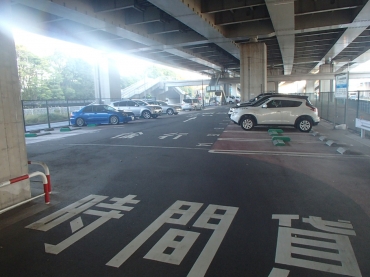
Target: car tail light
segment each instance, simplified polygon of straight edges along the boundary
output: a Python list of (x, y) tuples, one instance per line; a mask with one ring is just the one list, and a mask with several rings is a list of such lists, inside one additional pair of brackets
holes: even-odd
[(318, 111), (316, 107), (309, 107), (310, 109), (311, 110), (316, 113), (318, 112), (316, 111)]
[(311, 110), (316, 113), (318, 113), (318, 109), (309, 103), (306, 102), (306, 106)]

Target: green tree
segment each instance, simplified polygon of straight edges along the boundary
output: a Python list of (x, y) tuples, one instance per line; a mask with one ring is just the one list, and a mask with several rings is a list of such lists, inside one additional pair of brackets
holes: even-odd
[(48, 76), (50, 75), (48, 63), (48, 59), (41, 58), (32, 53), (22, 46), (16, 46), (17, 54), (18, 71), (21, 88), (21, 95), (22, 99), (27, 100), (39, 100), (49, 96), (48, 90), (46, 89)]

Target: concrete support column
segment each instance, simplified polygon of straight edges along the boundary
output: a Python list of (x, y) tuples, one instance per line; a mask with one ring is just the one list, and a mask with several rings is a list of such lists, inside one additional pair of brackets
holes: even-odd
[[(10, 0), (1, 0), (0, 3), (0, 94), (0, 183), (14, 178), (28, 174), (28, 168), (27, 155), (25, 141), (24, 127), (20, 97), (20, 89), (16, 57), (16, 53), (12, 30), (10, 29), (11, 13)], [(0, 209), (8, 207), (31, 197), (29, 180), (25, 180), (2, 188), (0, 188)]]
[(240, 62), (241, 70), (241, 101), (246, 101), (250, 99), (267, 90), (267, 48), (265, 44), (256, 42), (253, 42), (245, 44), (240, 44), (241, 58)]
[[(319, 86), (320, 92), (332, 92), (333, 90), (333, 80), (320, 80)], [(331, 64), (324, 64), (319, 67), (319, 72), (322, 73), (332, 73), (333, 71), (333, 65)]]
[(236, 96), (237, 96), (238, 93), (237, 88), (237, 84), (232, 84), (231, 93), (231, 95)]
[(279, 93), (279, 81), (274, 82), (275, 84), (275, 93)]
[(114, 101), (121, 99), (121, 92), (120, 75), (115, 63), (115, 62), (105, 57), (101, 57), (98, 61), (95, 67), (94, 75), (95, 85), (95, 95), (96, 99), (104, 101), (105, 104), (109, 104)]
[(306, 81), (306, 93), (314, 93), (315, 91), (315, 81), (308, 81), (310, 80)]

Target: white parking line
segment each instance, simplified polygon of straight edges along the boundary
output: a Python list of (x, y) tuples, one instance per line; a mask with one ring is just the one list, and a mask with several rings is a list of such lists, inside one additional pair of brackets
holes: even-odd
[[(172, 147), (154, 146), (149, 146), (131, 145), (119, 145), (101, 144), (66, 144), (64, 145), (73, 146), (94, 146), (113, 147), (123, 147), (142, 148), (147, 148), (166, 149), (177, 149), (196, 150), (204, 150), (209, 151), (209, 149), (201, 148), (182, 147)], [(196, 145), (199, 146), (210, 146), (208, 145)]]
[(245, 155), (261, 155), (282, 156), (303, 157), (324, 158), (364, 158), (369, 159), (370, 157), (369, 155), (349, 155), (329, 154), (315, 153), (293, 152), (289, 152), (267, 151), (255, 151), (235, 150), (209, 150), (209, 153), (220, 154), (224, 154)]

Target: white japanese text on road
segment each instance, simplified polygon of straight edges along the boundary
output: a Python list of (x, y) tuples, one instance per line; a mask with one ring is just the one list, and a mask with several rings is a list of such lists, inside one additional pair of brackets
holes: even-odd
[[(321, 232), (292, 228), (292, 221), (300, 219), (298, 215), (294, 215), (274, 214), (271, 219), (279, 219), (279, 227), (276, 251), (275, 262), (278, 264), (288, 265), (348, 276), (358, 277), (362, 277), (357, 261), (348, 236), (355, 236), (356, 234), (351, 223), (347, 221), (341, 221), (335, 222), (322, 220), (322, 218), (310, 216), (301, 220), (317, 229), (326, 232)], [(274, 267), (269, 276), (270, 277), (287, 277), (291, 271)]]
[[(236, 207), (209, 205), (196, 221), (192, 227), (214, 230), (213, 233), (193, 266), (187, 276), (204, 276), (238, 210)], [(182, 225), (186, 225), (204, 204), (201, 203), (177, 201), (169, 208), (132, 241), (107, 263), (108, 266), (119, 267), (132, 255), (156, 232), (166, 223)], [(171, 228), (152, 248), (143, 258), (167, 263), (179, 265), (189, 250), (200, 234), (199, 232), (179, 230)], [(171, 254), (164, 253), (167, 248), (172, 248), (173, 250)]]
[[(118, 219), (122, 217), (121, 211), (129, 211), (134, 208), (123, 204), (137, 204), (140, 200), (133, 200), (137, 195), (129, 195), (123, 198), (114, 198), (110, 199), (113, 203), (98, 203), (109, 197), (105, 196), (95, 195), (90, 195), (62, 209), (25, 227), (28, 228), (43, 231), (47, 231), (53, 228), (79, 214), (83, 213), (83, 214), (96, 216), (99, 218), (85, 227), (84, 226), (81, 215), (70, 222), (71, 231), (72, 235), (56, 245), (49, 244), (45, 243), (45, 253), (58, 254), (85, 236), (111, 219)], [(98, 210), (88, 209), (95, 205), (96, 207), (110, 209), (108, 212)]]

